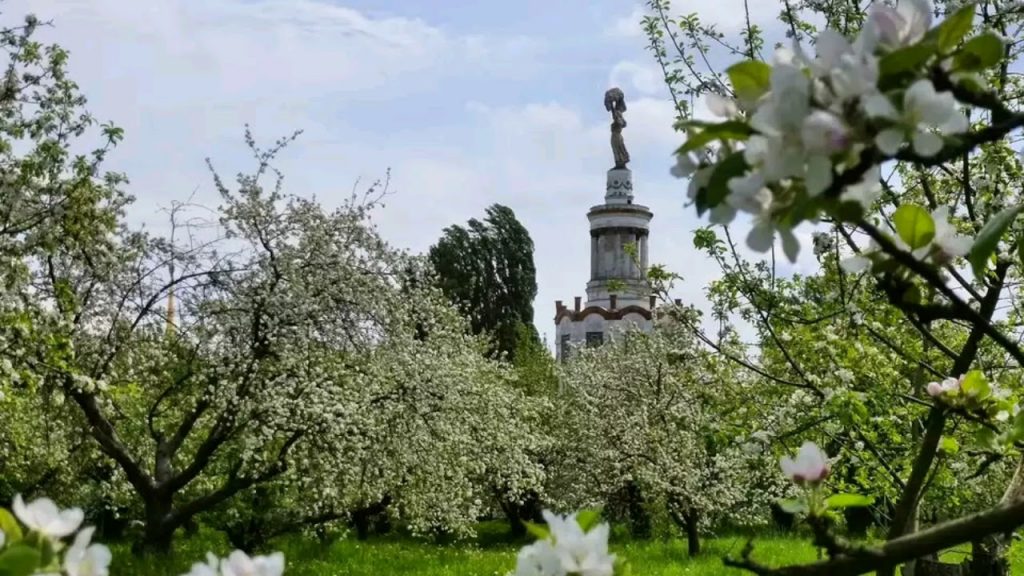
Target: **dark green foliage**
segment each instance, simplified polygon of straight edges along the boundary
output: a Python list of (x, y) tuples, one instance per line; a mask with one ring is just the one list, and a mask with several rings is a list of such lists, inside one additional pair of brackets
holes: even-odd
[(438, 276), (439, 285), (446, 295), (470, 321), (473, 333), (490, 333), (494, 343), (494, 351), (508, 354), (509, 358), (514, 358), (522, 331), (521, 326), (527, 326), (531, 340), (537, 341), (537, 334), (533, 326), (533, 301), (537, 295), (536, 274), (533, 258), (534, 245), (528, 232), (516, 218), (514, 212), (506, 206), (495, 204), (487, 208), (484, 220), (470, 219), (465, 227), (456, 225), (446, 228), (437, 244), (430, 249), (429, 258)]

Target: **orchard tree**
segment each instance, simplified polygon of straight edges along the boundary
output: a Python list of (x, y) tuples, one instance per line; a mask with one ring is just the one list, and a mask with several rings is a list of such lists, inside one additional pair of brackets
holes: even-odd
[[(0, 310), (0, 417), (5, 423), (0, 432), (0, 494), (9, 501), (14, 494), (59, 491), (91, 502), (85, 495), (98, 473), (93, 446), (76, 427), (67, 425), (76, 415), (63, 402), (63, 393), (39, 366), (67, 366), (73, 351), (64, 326), (75, 319), (70, 315), (54, 314), (54, 301), (41, 302), (35, 285), (42, 276), (57, 268), (66, 255), (104, 262), (116, 248), (113, 239), (123, 208), (131, 199), (122, 192), (123, 174), (102, 171), (103, 158), (121, 140), (122, 130), (110, 124), (100, 126), (84, 108), (86, 101), (66, 72), (68, 53), (57, 45), (42, 45), (35, 37), (39, 27), (45, 25), (30, 14), (21, 25), (0, 27), (0, 44), (7, 59), (0, 89)], [(61, 284), (61, 301), (71, 297)], [(98, 142), (90, 153), (90, 141)]]
[[(536, 439), (537, 401), (528, 398), (514, 385), (515, 373), (510, 366), (485, 357), (486, 341), (469, 333), (467, 323), (437, 290), (427, 288), (400, 302), (406, 308), (392, 311), (403, 327), (388, 332), (369, 350), (348, 360), (352, 365), (346, 378), (337, 382), (338, 407), (343, 407), (345, 424), (341, 433), (321, 436), (316, 443), (298, 444), (292, 452), (292, 468), (257, 494), (260, 500), (239, 499), (215, 518), (216, 525), (224, 528), (236, 546), (251, 549), (263, 546), (269, 537), (330, 522), (344, 522), (352, 526), (360, 538), (365, 538), (382, 519), (421, 535), (471, 536), (477, 519), (497, 507), (493, 487), (500, 486), (503, 497), (516, 501), (542, 491), (544, 472), (531, 452)], [(417, 329), (426, 326), (426, 338)]]
[[(687, 535), (690, 555), (700, 552), (700, 534), (726, 520), (765, 521), (771, 493), (782, 497), (782, 482), (764, 474), (768, 460), (760, 445), (750, 442), (750, 427), (758, 422), (743, 406), (761, 403), (755, 379), (738, 377), (732, 365), (703, 350), (681, 318), (695, 319), (696, 311), (679, 307), (662, 316), (651, 335), (631, 330), (610, 345), (582, 351), (563, 367), (559, 421), (564, 422), (560, 440), (566, 444), (558, 464), (580, 491), (576, 506), (597, 504), (623, 492), (633, 501), (634, 515), (643, 515), (644, 509), (659, 504)], [(756, 493), (752, 487), (768, 488)]]
[(453, 225), (445, 229), (440, 240), (429, 250), (429, 257), (437, 274), (439, 286), (464, 315), (469, 318), (474, 333), (486, 333), (494, 339), (494, 350), (514, 357), (521, 339), (525, 336), (533, 340), (539, 340), (533, 325), (533, 302), (537, 294), (536, 273), (533, 258), (534, 245), (529, 233), (516, 218), (514, 212), (506, 206), (496, 204), (487, 208), (484, 220), (470, 219), (466, 226)]
[[(745, 244), (761, 254), (779, 247), (790, 262), (804, 249), (795, 231), (816, 227), (834, 230), (845, 282), (866, 284), (919, 333), (920, 356), (899, 333), (880, 332), (921, 375), (900, 383), (920, 409), (920, 429), (905, 462), (891, 473), (899, 487), (885, 542), (878, 546), (853, 544), (837, 536), (831, 518), (836, 509), (870, 503), (866, 496), (834, 494), (836, 487), (826, 482), (832, 465), (814, 443), (805, 443), (796, 459), (783, 461), (784, 473), (805, 492), (788, 507), (802, 512), (827, 556), (814, 564), (770, 568), (751, 559), (752, 544), (733, 564), (759, 574), (893, 574), (898, 564), (916, 563), (915, 573), (926, 573), (932, 563), (919, 559), (964, 542), (973, 542), (972, 574), (1006, 573), (999, 536), (1024, 523), (1022, 467), (1017, 466), (1000, 502), (973, 515), (962, 516), (917, 532), (918, 507), (955, 448), (948, 440), (955, 430), (969, 429), (977, 439), (971, 450), (985, 460), (1020, 459), (1020, 411), (1017, 404), (1022, 353), (1016, 317), (1021, 160), (1012, 145), (1024, 118), (1018, 109), (1020, 82), (1011, 72), (1021, 50), (1015, 35), (1024, 14), (1014, 2), (940, 2), (936, 9), (923, 0), (905, 0), (896, 8), (877, 2), (864, 12), (857, 6), (783, 1), (779, 12), (789, 40), (765, 59), (765, 32), (749, 23), (736, 42), (693, 16), (671, 20), (667, 1), (652, 0), (653, 15), (645, 21), (655, 56), (664, 68), (687, 136), (672, 173), (689, 179), (689, 199), (717, 225), (728, 225), (739, 211), (750, 214), (754, 222)], [(704, 96), (716, 120), (696, 120), (689, 115), (688, 96)], [(795, 383), (823, 396), (823, 385), (801, 372), (778, 345), (777, 351), (796, 374)], [(717, 69), (716, 45), (722, 56), (744, 61)], [(762, 327), (773, 341), (780, 338), (762, 317)], [(864, 394), (886, 394), (885, 387), (869, 385)], [(889, 331), (885, 322), (871, 327)]]

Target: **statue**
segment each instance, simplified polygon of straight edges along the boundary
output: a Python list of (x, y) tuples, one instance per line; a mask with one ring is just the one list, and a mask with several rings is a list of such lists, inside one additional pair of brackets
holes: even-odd
[(611, 137), (611, 145), (615, 162), (614, 169), (625, 169), (630, 159), (629, 154), (625, 146), (622, 134), (622, 129), (627, 126), (626, 120), (624, 119), (623, 114), (626, 110), (624, 98), (624, 94), (621, 89), (615, 87), (606, 91), (604, 101), (606, 110), (612, 112)]

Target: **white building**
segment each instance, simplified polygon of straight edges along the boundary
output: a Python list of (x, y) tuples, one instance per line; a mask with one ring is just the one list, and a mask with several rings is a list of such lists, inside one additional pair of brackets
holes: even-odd
[[(646, 332), (652, 329), (652, 311), (655, 301), (647, 281), (649, 223), (654, 215), (647, 207), (634, 204), (631, 171), (627, 168), (614, 168), (608, 171), (605, 202), (590, 209), (587, 215), (590, 224), (591, 248), (591, 275), (586, 287), (587, 300), (584, 304), (580, 296), (575, 297), (573, 308), (567, 308), (561, 300), (555, 302), (556, 356), (561, 361), (575, 345), (598, 345), (630, 325), (636, 325)], [(635, 257), (628, 252), (627, 245), (635, 246)]]

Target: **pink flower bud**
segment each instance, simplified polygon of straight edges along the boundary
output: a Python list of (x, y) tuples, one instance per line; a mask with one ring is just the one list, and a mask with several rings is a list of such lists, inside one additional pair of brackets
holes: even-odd
[(807, 441), (800, 448), (795, 459), (788, 456), (784, 457), (780, 460), (780, 465), (784, 474), (792, 481), (799, 486), (808, 485), (815, 486), (828, 477), (830, 470), (827, 456), (815, 443)]

